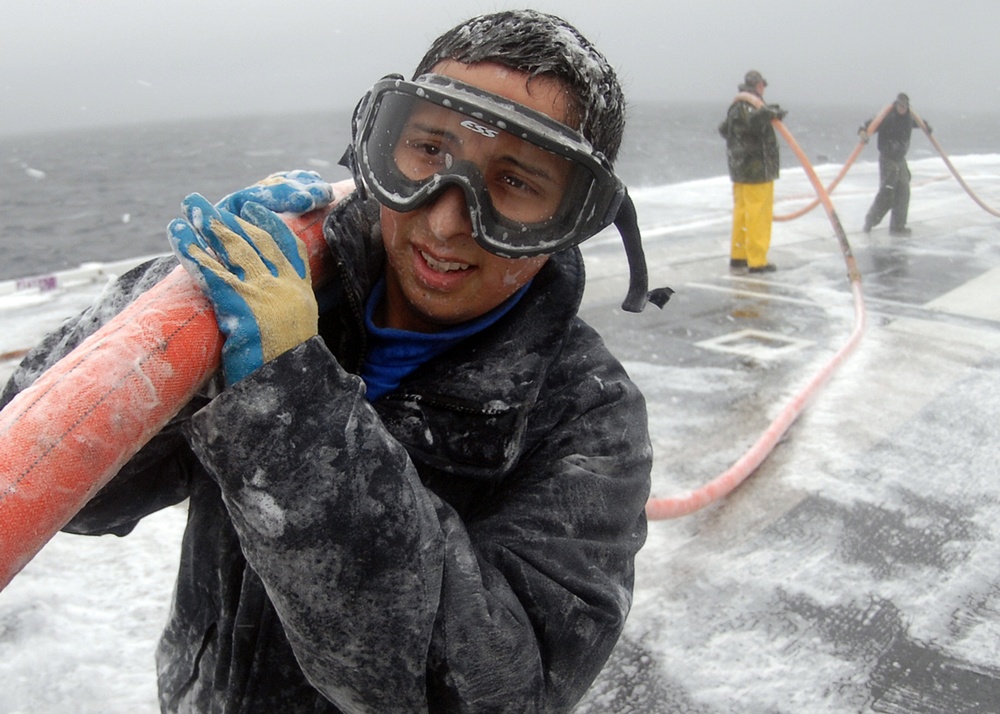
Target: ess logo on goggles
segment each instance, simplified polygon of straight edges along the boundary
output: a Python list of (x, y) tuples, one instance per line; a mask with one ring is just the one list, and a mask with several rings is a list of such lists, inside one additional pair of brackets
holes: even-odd
[(500, 132), (495, 130), (492, 130), (484, 126), (478, 124), (471, 120), (467, 120), (461, 123), (461, 126), (466, 128), (488, 138), (494, 138), (498, 136)]

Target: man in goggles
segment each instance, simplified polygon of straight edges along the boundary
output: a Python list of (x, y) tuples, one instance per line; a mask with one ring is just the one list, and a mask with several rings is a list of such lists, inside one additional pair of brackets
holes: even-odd
[[(172, 613), (157, 651), (160, 700), (163, 711), (328, 712), (550, 712), (572, 710), (607, 662), (631, 605), (635, 554), (643, 543), (652, 454), (643, 396), (595, 331), (576, 315), (586, 282), (578, 243), (616, 220), (630, 254), (633, 310), (645, 303), (645, 275), (632, 206), (610, 169), (623, 137), (625, 101), (613, 70), (601, 54), (565, 20), (533, 11), (507, 11), (471, 19), (440, 36), (419, 64), (414, 82), (381, 81), (359, 107), (349, 160), (359, 189), (330, 210), (323, 225), (335, 273), (316, 299), (302, 247), (272, 210), (305, 210), (330, 200), (330, 186), (313, 174), (295, 173), (231, 195), (215, 207), (194, 193), (168, 231), (172, 249), (215, 309), (224, 340), (220, 377), (131, 459), (66, 528), (72, 532), (124, 534), (155, 509), (188, 499), (188, 517)], [(3, 395), (7, 401), (53, 361), (177, 264), (165, 257), (130, 272), (102, 293), (99, 305), (67, 323), (26, 359)]]

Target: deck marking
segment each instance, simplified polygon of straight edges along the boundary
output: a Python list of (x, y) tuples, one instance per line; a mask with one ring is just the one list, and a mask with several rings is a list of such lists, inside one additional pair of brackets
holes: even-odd
[(694, 343), (698, 346), (706, 349), (735, 354), (763, 360), (776, 359), (801, 350), (814, 344), (812, 341), (793, 338), (776, 333), (752, 329), (746, 329)]

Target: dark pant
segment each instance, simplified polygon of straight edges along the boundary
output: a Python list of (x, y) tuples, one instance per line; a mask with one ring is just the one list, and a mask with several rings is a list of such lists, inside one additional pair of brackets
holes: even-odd
[(879, 163), (880, 171), (880, 187), (873, 203), (867, 214), (865, 224), (869, 228), (877, 225), (891, 209), (890, 230), (899, 230), (905, 227), (907, 221), (908, 207), (910, 195), (910, 180), (911, 176), (905, 159), (893, 160), (880, 155)]

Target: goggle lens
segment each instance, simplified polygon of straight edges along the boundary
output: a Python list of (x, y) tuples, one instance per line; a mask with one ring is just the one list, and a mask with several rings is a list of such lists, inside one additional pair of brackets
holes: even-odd
[(500, 216), (508, 220), (529, 225), (543, 223), (556, 217), (562, 209), (574, 168), (573, 162), (524, 140), (446, 108), (417, 99), (412, 101), (413, 106), (392, 151), (395, 167), (407, 180), (417, 183), (426, 181), (437, 175), (453, 174), (459, 166), (469, 173), (476, 172), (481, 180), (491, 208)]

